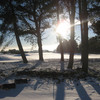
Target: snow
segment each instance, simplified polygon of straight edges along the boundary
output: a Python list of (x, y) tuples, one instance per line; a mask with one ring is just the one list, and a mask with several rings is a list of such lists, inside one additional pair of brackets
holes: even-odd
[[(38, 61), (38, 54), (36, 53), (27, 53), (26, 56), (29, 62), (30, 63), (25, 64), (22, 62), (21, 57), (20, 55), (14, 54), (15, 55), (9, 54), (0, 54), (0, 84), (9, 83), (13, 83), (15, 78), (27, 78), (29, 79), (27, 84), (17, 84), (15, 89), (11, 89), (7, 90), (0, 89), (0, 100), (100, 100), (100, 81), (95, 78), (91, 77), (86, 77), (86, 79), (79, 79), (81, 80), (75, 79), (64, 79), (63, 81), (59, 82), (59, 80), (60, 78), (55, 80), (44, 78), (35, 77), (21, 76), (15, 76), (14, 74), (18, 71), (26, 70), (28, 69), (33, 70), (33, 69), (37, 70), (48, 69), (56, 70), (60, 70), (62, 71), (67, 69), (68, 59), (69, 55), (67, 54), (65, 54), (65, 62), (61, 62), (60, 59), (60, 54), (58, 53), (44, 53), (44, 57), (45, 61), (44, 62)], [(90, 58), (89, 63), (89, 67), (100, 71), (100, 55), (94, 54), (90, 54), (89, 57)], [(75, 57), (74, 68), (79, 67), (81, 66), (80, 57), (81, 59), (80, 54), (75, 54)]]
[(23, 84), (17, 85), (16, 89), (6, 90), (0, 90), (0, 99), (3, 100), (34, 100), (32, 99), (37, 100), (68, 100), (66, 99), (71, 100), (100, 100), (100, 83), (99, 85), (94, 81), (89, 83), (89, 81), (94, 80), (95, 79), (91, 79), (87, 81), (82, 80), (74, 81), (76, 80), (72, 81), (71, 81), (67, 79), (68, 80), (64, 80), (64, 82), (56, 83), (55, 82), (51, 80), (46, 80), (37, 78), (35, 79), (31, 79), (31, 81), (27, 84)]
[[(13, 54), (15, 55), (11, 54), (0, 54), (0, 62), (14, 62), (22, 60), (21, 59), (21, 58), (20, 54)], [(60, 53), (55, 53), (49, 52), (51, 53), (43, 53), (44, 59), (60, 59)], [(38, 54), (39, 53), (27, 53), (26, 56), (28, 60), (38, 60), (39, 59)], [(92, 59), (99, 59), (100, 58), (100, 54), (89, 54), (89, 58)], [(81, 58), (80, 54), (75, 54), (74, 58), (77, 59), (81, 59)], [(67, 52), (65, 55), (64, 53), (64, 58), (67, 59), (69, 58), (69, 54)]]

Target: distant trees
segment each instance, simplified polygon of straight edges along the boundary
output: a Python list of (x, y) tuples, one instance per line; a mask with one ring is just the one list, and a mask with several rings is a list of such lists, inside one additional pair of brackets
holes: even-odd
[[(6, 54), (10, 53), (11, 54), (20, 54), (20, 51), (15, 49), (10, 49), (7, 51), (1, 50), (1, 53)], [(27, 53), (26, 51), (25, 53)]]
[[(65, 40), (63, 40), (62, 44), (63, 52), (65, 53), (69, 53), (69, 52), (70, 48), (69, 50), (70, 46), (69, 41)], [(61, 53), (60, 44), (59, 44), (56, 49), (57, 52)]]
[[(88, 40), (88, 53), (100, 53), (100, 37), (96, 36), (91, 38)], [(80, 44), (79, 47), (79, 52), (81, 52), (82, 46), (82, 44)]]
[[(71, 40), (67, 41), (69, 40), (64, 39), (62, 43), (63, 51), (65, 53), (70, 53), (71, 44)], [(74, 39), (74, 50), (77, 54), (79, 52), (78, 49), (78, 45), (76, 41)], [(58, 45), (56, 50), (58, 51), (56, 52), (61, 52), (60, 49), (60, 44)]]
[(96, 36), (89, 39), (89, 53), (100, 53), (100, 37)]
[[(100, 37), (96, 36), (91, 38), (88, 40), (88, 53), (100, 53)], [(68, 40), (64, 39), (62, 45), (63, 45), (63, 49), (64, 53), (70, 53), (70, 48), (71, 44), (70, 46), (70, 40)], [(83, 44), (78, 45), (76, 41), (74, 41), (74, 47), (75, 53), (81, 53), (82, 45)], [(60, 44), (59, 44), (56, 49), (56, 51), (60, 53), (61, 52), (60, 49)]]

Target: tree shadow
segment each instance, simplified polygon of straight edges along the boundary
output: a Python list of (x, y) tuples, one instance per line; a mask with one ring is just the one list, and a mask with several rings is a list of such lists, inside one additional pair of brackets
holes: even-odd
[(65, 96), (65, 81), (63, 82), (61, 82), (56, 85), (57, 87), (56, 93), (56, 97), (55, 100), (64, 100)]
[(15, 89), (5, 90), (0, 90), (0, 100), (1, 98), (10, 97), (15, 97), (19, 95), (26, 85), (24, 84), (20, 85), (17, 85)]
[(26, 68), (22, 71), (31, 71), (31, 70), (36, 68), (37, 67), (42, 64), (43, 61), (37, 60), (39, 61), (36, 61), (35, 65), (29, 68)]
[(17, 66), (15, 67), (8, 68), (10, 67), (6, 68), (6, 70), (4, 69), (2, 69), (2, 71), (6, 71), (17, 70), (19, 68), (25, 67), (26, 64), (27, 66), (27, 64), (19, 62), (16, 62), (12, 63), (14, 62), (10, 63), (12, 62), (7, 62), (7, 64), (11, 64), (12, 66), (15, 65)]
[(31, 82), (33, 83), (29, 83), (31, 84), (29, 85), (32, 89), (36, 91), (36, 90), (42, 88), (40, 87), (44, 85), (45, 87), (47, 86), (43, 84), (48, 83), (49, 85), (49, 81), (48, 81), (45, 79), (37, 78), (35, 81), (35, 83)]
[(100, 88), (99, 84), (94, 81), (92, 82), (87, 81), (88, 83), (89, 84), (94, 88), (99, 95), (100, 95)]
[(41, 65), (43, 61), (39, 61), (41, 60), (37, 61), (35, 65), (30, 68), (30, 70), (34, 69), (40, 65)]
[(61, 63), (60, 70), (61, 71), (63, 72), (64, 70), (64, 61), (59, 62)]
[(79, 96), (81, 99), (82, 100), (91, 100), (91, 99), (82, 85), (80, 81), (75, 82), (74, 80), (73, 82), (74, 84), (77, 92)]
[(44, 83), (44, 82), (39, 79), (38, 79), (33, 88), (35, 90), (36, 90), (41, 87)]
[[(46, 86), (52, 84), (53, 86), (52, 91), (53, 89), (53, 98), (56, 100), (64, 100), (65, 96), (65, 84), (66, 84), (64, 79), (63, 83), (61, 80), (61, 82), (57, 81), (58, 80), (51, 82), (53, 81), (48, 80), (44, 80), (39, 78), (37, 79), (36, 80), (35, 85), (33, 82), (30, 86), (31, 88), (36, 91), (37, 89), (41, 88), (41, 85), (43, 89), (46, 89), (48, 86)], [(55, 92), (54, 88), (55, 86), (54, 85), (55, 83), (57, 88)], [(50, 86), (49, 88), (51, 88)], [(45, 84), (45, 83), (46, 83), (47, 84)], [(45, 88), (44, 87), (45, 85)]]
[[(57, 87), (55, 100), (64, 100), (65, 96), (65, 84), (66, 84), (64, 79), (64, 81), (60, 80), (60, 82), (56, 83), (56, 87)], [(64, 61), (59, 62), (61, 63), (60, 67), (60, 71), (63, 72), (64, 70)]]

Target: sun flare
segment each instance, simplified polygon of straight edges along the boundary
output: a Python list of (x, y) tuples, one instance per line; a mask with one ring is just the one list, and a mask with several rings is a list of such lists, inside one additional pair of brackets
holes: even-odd
[(66, 21), (60, 21), (57, 25), (56, 29), (56, 33), (62, 37), (64, 38), (68, 35), (66, 34), (69, 33), (70, 29), (70, 23), (69, 23)]

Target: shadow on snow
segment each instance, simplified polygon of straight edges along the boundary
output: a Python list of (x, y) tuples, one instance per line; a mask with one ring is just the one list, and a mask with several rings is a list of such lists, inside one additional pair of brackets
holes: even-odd
[(15, 97), (19, 95), (26, 85), (24, 84), (20, 85), (17, 85), (15, 89), (5, 90), (0, 90), (0, 98), (11, 97)]

